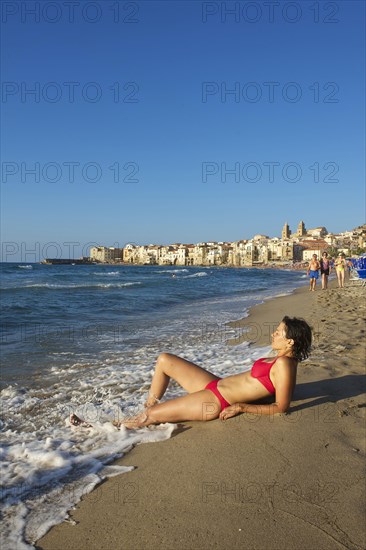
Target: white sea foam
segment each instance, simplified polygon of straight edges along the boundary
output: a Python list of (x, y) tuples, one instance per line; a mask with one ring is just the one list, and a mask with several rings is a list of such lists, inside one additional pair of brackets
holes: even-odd
[(116, 283), (103, 284), (103, 283), (92, 285), (94, 286), (102, 288), (120, 288), (134, 286), (142, 285), (142, 282), (141, 282), (136, 281), (136, 282)]
[(208, 275), (207, 272), (196, 272), (198, 273), (191, 274), (187, 276), (184, 277), (186, 278), (191, 278), (207, 276)]
[(33, 269), (33, 266), (31, 265), (18, 265), (17, 267), (21, 269)]
[(95, 283), (79, 284), (75, 283), (71, 284), (45, 283), (37, 283), (25, 285), (21, 288), (44, 288), (57, 290), (60, 289), (78, 289), (109, 288), (121, 288), (125, 287), (141, 285), (143, 283), (138, 281), (133, 282), (109, 283)]
[[(111, 420), (122, 414), (117, 401), (107, 400), (97, 406), (92, 403), (71, 406), (80, 415), (95, 417), (92, 428), (72, 427), (65, 413), (67, 408), (63, 392), (55, 393), (51, 387), (42, 399), (35, 397), (34, 391), (10, 387), (0, 393), (10, 418), (5, 420), (3, 443), (0, 448), (0, 454), (3, 466), (2, 477), (3, 518), (2, 523), (3, 543), (2, 548), (27, 548), (22, 539), (22, 533), (27, 544), (33, 544), (53, 525), (65, 519), (68, 510), (105, 478), (130, 471), (134, 468), (108, 464), (130, 450), (134, 445), (146, 442), (167, 440), (171, 435), (175, 426), (171, 424), (137, 430), (127, 430), (123, 427), (119, 430), (112, 425)], [(11, 429), (14, 423), (18, 423), (17, 430)], [(38, 408), (39, 415), (30, 416)], [(134, 412), (139, 407), (135, 403)]]
[[(108, 462), (121, 456), (137, 444), (168, 439), (176, 426), (171, 424), (161, 425), (160, 429), (148, 428), (136, 431), (129, 431), (124, 428), (118, 430), (109, 423), (96, 423), (94, 428), (85, 429), (79, 428), (56, 428), (53, 437), (35, 439), (34, 434), (30, 440), (12, 446), (10, 450), (3, 452), (2, 460), (8, 465), (2, 481), (7, 488), (4, 492), (4, 531), (10, 533), (15, 531), (13, 526), (25, 527), (24, 537), (27, 542), (32, 544), (47, 532), (49, 528), (67, 517), (67, 511), (79, 501), (82, 496), (88, 493), (102, 480), (108, 477), (131, 471), (134, 467), (118, 466), (108, 467)], [(18, 531), (16, 539), (21, 538)]]
[(168, 268), (164, 270), (159, 270), (155, 271), (155, 273), (164, 274), (180, 273), (184, 273), (189, 271), (188, 269), (184, 268), (176, 269), (172, 269)]
[(116, 276), (121, 274), (121, 272), (119, 271), (112, 271), (108, 272), (100, 271), (96, 271), (91, 273), (92, 275), (103, 276)]
[[(5, 548), (21, 548), (22, 532), (27, 543), (32, 544), (44, 534), (51, 526), (66, 519), (68, 510), (105, 477), (129, 471), (132, 467), (123, 469), (117, 466), (109, 467), (109, 463), (129, 451), (134, 445), (150, 441), (160, 441), (171, 437), (174, 425), (166, 425), (135, 430), (117, 430), (111, 422), (136, 413), (141, 409), (145, 400), (151, 378), (155, 358), (162, 350), (161, 342), (157, 341), (150, 345), (136, 350), (134, 354), (125, 358), (125, 351), (110, 353), (104, 362), (102, 357), (89, 361), (87, 369), (82, 361), (75, 363), (68, 369), (54, 368), (49, 372), (48, 387), (40, 388), (9, 387), (1, 392), (5, 412), (1, 458), (4, 465), (3, 476), (4, 518)], [(234, 331), (215, 334), (218, 325), (205, 326), (205, 331), (188, 343), (182, 330), (180, 335), (178, 318), (174, 325), (174, 341), (176, 350), (182, 349), (186, 358), (200, 364), (217, 375), (221, 376), (246, 370), (259, 353), (254, 350), (249, 350), (247, 343), (228, 348), (223, 341)], [(68, 420), (71, 411), (93, 424), (93, 428), (71, 427)], [(180, 395), (183, 391), (174, 385), (168, 389), (167, 398)], [(169, 339), (165, 332), (163, 336), (168, 343)]]

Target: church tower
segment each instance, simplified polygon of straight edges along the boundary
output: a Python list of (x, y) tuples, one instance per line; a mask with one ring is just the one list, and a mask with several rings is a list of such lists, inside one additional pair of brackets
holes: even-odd
[(286, 222), (282, 230), (282, 234), (281, 239), (283, 240), (290, 239), (291, 232), (289, 226)]
[(300, 221), (298, 225), (296, 236), (298, 237), (302, 237), (306, 235), (306, 230), (305, 225), (303, 221)]

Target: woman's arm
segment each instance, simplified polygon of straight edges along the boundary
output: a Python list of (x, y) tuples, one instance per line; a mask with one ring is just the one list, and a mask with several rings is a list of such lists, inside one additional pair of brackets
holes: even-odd
[(276, 362), (276, 371), (274, 375), (274, 379), (276, 391), (275, 397), (276, 399), (275, 403), (268, 405), (263, 405), (247, 403), (236, 403), (226, 408), (221, 412), (219, 417), (222, 421), (242, 413), (247, 413), (269, 415), (283, 413), (287, 411), (290, 405), (292, 395), (296, 380), (296, 370), (293, 366), (292, 361), (286, 357), (280, 357)]
[(287, 412), (287, 407), (286, 409), (282, 407), (277, 403), (274, 403), (269, 405), (265, 405), (241, 403), (236, 403), (224, 409), (220, 414), (219, 418), (222, 420), (226, 420), (239, 414), (244, 413), (255, 414), (268, 415), (272, 415)]

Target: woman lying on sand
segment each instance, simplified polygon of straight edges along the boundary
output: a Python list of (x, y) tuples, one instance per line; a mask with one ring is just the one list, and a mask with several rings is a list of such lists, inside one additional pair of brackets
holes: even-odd
[[(304, 320), (285, 316), (272, 335), (272, 348), (278, 355), (274, 358), (264, 358), (256, 360), (250, 371), (226, 377), (222, 379), (196, 365), (177, 356), (163, 352), (158, 358), (144, 412), (118, 423), (128, 428), (137, 428), (166, 422), (193, 421), (206, 421), (218, 418), (225, 420), (240, 413), (273, 414), (286, 412), (289, 407), (296, 381), (297, 364), (309, 356), (312, 336), (310, 327)], [(178, 382), (189, 394), (160, 403), (171, 378)], [(275, 395), (275, 403), (267, 405), (248, 404), (271, 395)], [(90, 426), (74, 414), (70, 418), (70, 422), (74, 425)]]

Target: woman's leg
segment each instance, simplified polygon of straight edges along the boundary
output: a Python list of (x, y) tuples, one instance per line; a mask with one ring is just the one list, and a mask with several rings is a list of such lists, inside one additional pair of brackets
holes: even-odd
[[(113, 423), (118, 427), (123, 423), (126, 427), (134, 428), (162, 422), (176, 422), (186, 420), (211, 420), (218, 417), (220, 412), (220, 404), (218, 399), (210, 390), (203, 390), (207, 384), (218, 377), (191, 362), (169, 353), (161, 353), (158, 358), (147, 401), (145, 405), (149, 410), (122, 422), (118, 420)], [(171, 378), (174, 379), (189, 395), (170, 400), (160, 404), (156, 404), (164, 394)], [(70, 423), (76, 426), (92, 427), (73, 413), (70, 417)]]
[(209, 390), (201, 390), (184, 396), (169, 400), (159, 404), (154, 405), (146, 409), (145, 412), (131, 418), (127, 418), (118, 424), (123, 425), (128, 428), (137, 428), (154, 424), (169, 422), (194, 421), (207, 421), (217, 419), (221, 411), (221, 407), (218, 398)]
[(326, 275), (324, 273), (321, 275), (322, 279), (322, 289), (326, 289)]
[(202, 389), (210, 382), (218, 377), (202, 368), (190, 362), (175, 355), (167, 353), (161, 353), (158, 358), (149, 393), (149, 397), (146, 404), (148, 406), (154, 405), (164, 394), (171, 378), (178, 382), (179, 385), (189, 393), (196, 392)]

